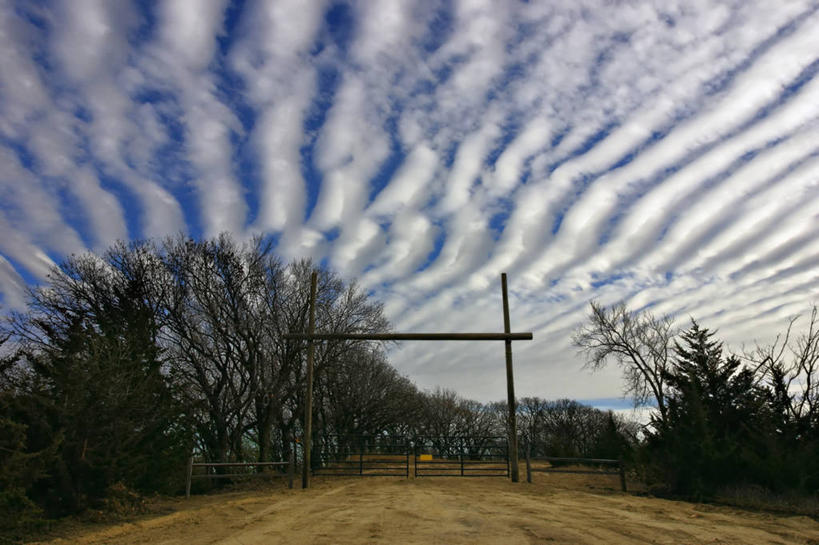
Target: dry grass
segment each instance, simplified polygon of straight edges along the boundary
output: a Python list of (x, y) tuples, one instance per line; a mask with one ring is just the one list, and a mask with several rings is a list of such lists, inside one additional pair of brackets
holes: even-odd
[(792, 493), (776, 493), (759, 486), (749, 485), (726, 488), (721, 490), (715, 499), (717, 503), (773, 513), (791, 514), (809, 516), (819, 521), (819, 495), (812, 495)]

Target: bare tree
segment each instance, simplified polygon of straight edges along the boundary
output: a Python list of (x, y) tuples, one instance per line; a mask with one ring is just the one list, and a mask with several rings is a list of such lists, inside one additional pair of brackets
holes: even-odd
[(668, 370), (671, 342), (675, 334), (672, 320), (667, 317), (658, 318), (648, 312), (634, 313), (622, 303), (606, 307), (592, 300), (588, 321), (577, 330), (572, 338), (573, 343), (586, 357), (588, 367), (597, 371), (611, 361), (623, 370), (625, 385), (625, 393), (633, 397), (635, 406), (655, 402), (659, 411), (661, 421), (665, 421), (667, 411), (665, 374)]
[(329, 433), (347, 435), (375, 435), (385, 433), (392, 435), (404, 434), (411, 422), (417, 418), (418, 408), (418, 392), (414, 385), (389, 364), (384, 353), (371, 347), (351, 351), (341, 360), (327, 369), (319, 394), (322, 405), (325, 409)]
[(525, 397), (518, 400), (517, 404), (518, 418), (518, 430), (523, 439), (523, 443), (529, 454), (538, 452), (539, 443), (542, 435), (544, 412), (548, 402), (538, 397)]
[[(433, 391), (421, 393), (419, 397), (421, 405), (420, 416), (415, 429), (416, 436), (425, 438), (429, 445), (442, 455), (453, 455), (461, 453), (472, 456), (478, 456), (486, 446), (493, 443), (492, 438), (505, 433), (505, 403), (485, 404), (460, 397), (454, 390), (437, 388)], [(498, 425), (502, 420), (504, 425)]]
[(16, 358), (9, 342), (12, 336), (10, 324), (7, 318), (3, 317), (0, 320), (0, 391), (5, 390), (10, 384), (7, 374), (13, 367), (16, 362)]
[(182, 382), (189, 406), (203, 413), (197, 417), (197, 435), (212, 459), (226, 461), (229, 457), (242, 458), (242, 441), (258, 384), (258, 375), (263, 363), (263, 340), (260, 329), (265, 316), (263, 301), (265, 264), (262, 259), (270, 252), (257, 240), (242, 248), (224, 235), (215, 240), (198, 242), (181, 238), (166, 242), (164, 249), (165, 270), (170, 276), (171, 291), (165, 301), (163, 340), (171, 355), (174, 376)]
[(800, 317), (792, 318), (783, 334), (778, 335), (770, 345), (757, 345), (743, 356), (753, 365), (759, 382), (767, 382), (773, 392), (778, 409), (783, 412), (783, 416), (792, 421), (801, 421), (808, 425), (819, 421), (819, 308), (813, 305), (806, 331), (792, 339), (793, 328)]
[[(390, 326), (383, 314), (382, 304), (372, 301), (354, 282), (347, 283), (331, 270), (319, 269), (316, 297), (316, 331), (332, 333), (367, 333), (388, 331)], [(342, 376), (338, 369), (352, 358), (364, 357), (372, 348), (369, 341), (351, 340), (332, 340), (315, 344), (314, 374), (314, 392), (316, 396), (313, 407), (314, 434), (326, 434), (332, 426), (334, 410), (326, 402), (328, 392), (336, 389), (332, 382)], [(306, 331), (309, 302), (310, 278), (316, 267), (310, 259), (291, 263), (286, 272), (287, 279), (292, 286), (289, 297), (281, 304), (281, 333)], [(303, 420), (305, 399), (306, 345), (304, 341), (282, 340), (280, 346), (289, 357), (294, 357), (290, 370), (292, 374), (292, 396), (289, 409), (294, 416), (288, 431), (294, 431), (296, 425), (304, 426)]]

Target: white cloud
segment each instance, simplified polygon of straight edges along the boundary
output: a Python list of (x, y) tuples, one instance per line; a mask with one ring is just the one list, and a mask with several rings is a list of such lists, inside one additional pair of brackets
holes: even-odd
[(7, 310), (13, 310), (22, 311), (25, 306), (26, 299), (25, 295), (26, 291), (26, 283), (7, 259), (0, 255), (0, 294), (2, 294), (2, 305)]
[(264, 180), (264, 185), (261, 191), (259, 219), (259, 228), (280, 231), (290, 224), (299, 225), (304, 218), (305, 204), (305, 184), (301, 172), (301, 162), (300, 149), (302, 142), (301, 129), (304, 122), (304, 110), (307, 104), (304, 98), (298, 96), (282, 100), (262, 113), (255, 132), (257, 155), (262, 165)]
[[(45, 280), (49, 272), (56, 264), (41, 248), (36, 245), (25, 235), (24, 231), (7, 219), (6, 215), (0, 212), (0, 227), (6, 235), (0, 241), (0, 251), (6, 256), (18, 263), (37, 279), (41, 281)], [(17, 296), (14, 291), (9, 294), (12, 299)]]
[(17, 230), (31, 233), (38, 244), (55, 252), (64, 255), (83, 250), (84, 245), (76, 231), (64, 221), (60, 208), (60, 202), (49, 188), (40, 182), (32, 172), (24, 168), (10, 150), (0, 147), (0, 164), (2, 168), (0, 175), (0, 190), (4, 204), (13, 211), (7, 216)]
[(95, 236), (93, 243), (95, 250), (101, 250), (117, 240), (128, 240), (128, 234), (122, 205), (113, 195), (102, 187), (97, 176), (91, 169), (86, 168), (78, 170), (72, 178), (70, 188), (87, 213), (91, 231)]
[(288, 231), (284, 236), (290, 241), (300, 228), (306, 213), (306, 188), (302, 173), (301, 147), (305, 144), (304, 126), (305, 118), (316, 90), (316, 69), (309, 57), (309, 49), (313, 46), (323, 13), (323, 2), (265, 2), (260, 0), (249, 5), (242, 17), (240, 37), (229, 52), (229, 64), (241, 77), (248, 90), (247, 96), (258, 117), (251, 136), (255, 155), (261, 166), (262, 185), (259, 189), (259, 208), (254, 230)]
[(216, 0), (203, 3), (192, 3), (185, 0), (166, 0), (160, 4), (160, 23), (159, 34), (167, 63), (184, 67), (194, 73), (203, 71), (213, 59), (216, 49), (215, 37), (223, 32), (223, 17), (227, 4), (226, 0)]
[(366, 210), (369, 215), (379, 216), (383, 215), (392, 216), (407, 207), (417, 207), (430, 197), (429, 192), (425, 190), (432, 179), (438, 166), (438, 158), (434, 151), (423, 145), (419, 145), (408, 154), (403, 164), (392, 178), (389, 185), (376, 196), (371, 206)]
[[(317, 146), (319, 155), (317, 163), (324, 173), (317, 202), (309, 221), (318, 228), (324, 230), (349, 225), (355, 230), (369, 229), (355, 225), (366, 202), (370, 182), (389, 153), (389, 136), (385, 133), (378, 115), (367, 108), (368, 89), (359, 77), (349, 76), (343, 81), (321, 132)], [(346, 249), (344, 255), (352, 257)]]
[(510, 193), (518, 184), (522, 175), (525, 161), (541, 149), (549, 146), (549, 141), (552, 131), (548, 120), (539, 118), (532, 121), (522, 129), (521, 133), (506, 147), (495, 163), (494, 172), (490, 186), (492, 192), (502, 195)]
[(406, 210), (398, 214), (388, 231), (384, 249), (372, 261), (375, 266), (373, 270), (366, 272), (362, 277), (361, 282), (364, 287), (384, 282), (391, 282), (411, 274), (422, 264), (427, 255), (432, 252), (435, 238), (437, 231), (426, 216)]
[(33, 25), (16, 17), (10, 10), (1, 10), (0, 15), (0, 50), (4, 53), (0, 54), (0, 81), (2, 85), (3, 99), (0, 103), (0, 131), (5, 137), (13, 139), (23, 138), (34, 114), (38, 114), (49, 105), (49, 97), (41, 79), (41, 71), (31, 59), (30, 48), (37, 38), (37, 31)]
[(498, 117), (490, 113), (486, 122), (480, 129), (468, 135), (455, 145), (458, 146), (453, 165), (446, 180), (445, 195), (439, 202), (440, 211), (444, 214), (450, 214), (458, 210), (469, 202), (472, 188), (481, 173), (487, 155), (492, 145), (497, 141), (501, 134)]
[(223, 35), (226, 0), (214, 1), (201, 5), (181, 0), (170, 0), (162, 4), (159, 15), (157, 41), (148, 48), (150, 54), (143, 63), (150, 79), (155, 80), (160, 87), (168, 84), (179, 93), (177, 99), (183, 111), (187, 157), (194, 169), (194, 182), (201, 203), (199, 213), (206, 236), (214, 236), (220, 232), (243, 233), (247, 210), (242, 188), (235, 175), (232, 155), (231, 136), (242, 132), (240, 123), (229, 107), (224, 104), (218, 95), (213, 75), (207, 70), (212, 64), (222, 62), (217, 57), (217, 38)]

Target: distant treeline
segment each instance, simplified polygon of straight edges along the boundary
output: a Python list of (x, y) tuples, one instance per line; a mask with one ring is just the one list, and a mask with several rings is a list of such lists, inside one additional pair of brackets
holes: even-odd
[[(284, 264), (261, 238), (242, 245), (224, 236), (212, 240), (196, 241), (181, 237), (160, 242), (118, 243), (102, 255), (74, 255), (52, 272), (45, 284), (31, 292), (27, 312), (13, 314), (3, 326), (0, 371), (0, 519), (6, 530), (23, 528), (40, 520), (102, 506), (115, 491), (178, 493), (183, 487), (186, 462), (191, 453), (206, 461), (266, 461), (287, 459), (303, 432), (306, 343), (283, 339), (284, 333), (306, 331), (311, 273), (316, 265), (307, 260)], [(506, 403), (481, 404), (444, 389), (424, 393), (388, 363), (382, 345), (359, 341), (330, 341), (316, 345), (313, 428), (317, 445), (329, 442), (332, 435), (452, 436), (506, 436)], [(635, 427), (614, 416), (567, 400), (552, 402), (526, 397), (519, 404), (521, 438), (536, 455), (617, 456), (635, 437)], [(381, 307), (358, 288), (323, 268), (318, 280), (316, 329), (325, 332), (382, 332), (390, 329)]]

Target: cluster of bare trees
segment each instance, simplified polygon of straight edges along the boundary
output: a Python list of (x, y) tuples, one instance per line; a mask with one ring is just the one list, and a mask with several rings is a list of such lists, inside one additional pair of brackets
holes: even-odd
[[(547, 400), (536, 397), (524, 397), (517, 401), (518, 441), (533, 456), (620, 458), (638, 441), (639, 427), (637, 423), (607, 411), (603, 411), (569, 399)], [(504, 443), (507, 436), (508, 407), (505, 401), (483, 403), (461, 397), (453, 390), (437, 388), (428, 392), (416, 392), (413, 398), (408, 398), (404, 408), (411, 409), (407, 414), (411, 416), (402, 429), (404, 434), (433, 448), (439, 454), (480, 452), (483, 446), (497, 443), (496, 439)]]
[[(102, 255), (73, 256), (51, 273), (48, 283), (32, 292), (28, 311), (13, 316), (3, 335), (13, 347), (0, 369), (0, 406), (3, 418), (26, 431), (13, 448), (43, 458), (37, 467), (49, 467), (33, 479), (57, 511), (81, 509), (116, 481), (147, 490), (168, 489), (191, 450), (212, 461), (268, 460), (286, 456), (302, 426), (304, 390), (304, 342), (283, 340), (283, 333), (306, 330), (309, 277), (315, 265), (306, 260), (284, 265), (261, 238), (241, 245), (226, 236), (198, 242), (181, 237), (158, 243), (117, 244)], [(382, 351), (363, 342), (323, 342), (316, 352), (316, 419), (337, 429), (375, 431), (392, 422), (389, 414), (377, 417), (414, 387), (388, 364)], [(321, 331), (354, 332), (385, 331), (388, 327), (379, 304), (373, 302), (354, 284), (344, 282), (332, 272), (322, 270), (318, 282), (317, 326)], [(358, 415), (348, 422), (347, 412)]]
[(807, 320), (807, 327), (800, 335), (793, 335), (792, 332), (800, 317), (792, 318), (785, 332), (777, 336), (771, 345), (757, 345), (751, 350), (745, 352), (744, 357), (753, 367), (758, 381), (767, 384), (772, 390), (783, 417), (803, 428), (819, 425), (819, 309), (814, 305)]
[[(215, 241), (198, 242), (178, 240), (166, 245), (162, 254), (166, 263), (161, 271), (169, 288), (160, 312), (162, 323), (159, 342), (167, 350), (169, 374), (187, 396), (186, 405), (197, 408), (195, 435), (202, 453), (211, 460), (246, 459), (253, 449), (261, 462), (285, 455), (303, 417), (304, 343), (283, 339), (285, 333), (306, 330), (309, 276), (314, 266), (308, 261), (296, 262), (284, 267), (261, 240), (241, 248), (225, 236)], [(378, 304), (373, 303), (353, 284), (347, 285), (331, 272), (321, 271), (317, 289), (317, 326), (321, 331), (356, 332), (384, 331), (388, 325)], [(341, 385), (333, 381), (343, 375), (338, 368), (365, 355), (373, 365), (387, 365), (382, 355), (360, 342), (337, 341), (320, 344), (316, 353), (317, 389), (325, 403), (315, 404), (321, 417), (332, 420), (336, 415), (327, 415), (328, 399)]]
[(740, 354), (723, 355), (723, 344), (714, 338), (715, 334), (694, 321), (686, 331), (677, 330), (670, 319), (656, 317), (647, 312), (635, 313), (622, 304), (606, 307), (593, 302), (588, 320), (575, 334), (574, 343), (587, 355), (587, 364), (594, 370), (613, 362), (623, 370), (626, 393), (632, 395), (636, 404), (646, 404), (656, 409), (647, 428), (642, 454), (644, 467), (672, 490), (696, 496), (711, 494), (720, 486), (755, 483), (774, 489), (794, 489), (814, 491), (819, 487), (819, 356), (819, 310), (814, 306), (800, 335), (792, 333), (799, 317), (792, 319), (786, 330), (769, 345), (758, 345)]
[[(668, 379), (675, 363), (675, 344), (680, 334), (670, 317), (657, 317), (649, 312), (633, 312), (621, 303), (608, 307), (592, 301), (587, 321), (574, 333), (573, 342), (585, 355), (587, 364), (594, 371), (610, 363), (617, 365), (623, 372), (625, 394), (633, 397), (635, 405), (647, 405), (655, 407), (658, 413), (656, 422), (664, 422), (667, 412), (669, 389)], [(793, 335), (793, 328), (802, 317), (797, 316), (791, 319), (784, 333), (778, 335), (770, 345), (757, 345), (737, 356), (753, 372), (757, 384), (769, 387), (776, 395), (784, 415), (804, 423), (817, 422), (819, 418), (819, 308), (813, 306), (801, 335)]]
[(621, 458), (639, 439), (639, 425), (635, 422), (609, 411), (602, 411), (570, 399), (546, 400), (536, 397), (521, 398), (518, 407), (518, 419), (523, 448), (533, 457), (544, 456), (592, 458)]

